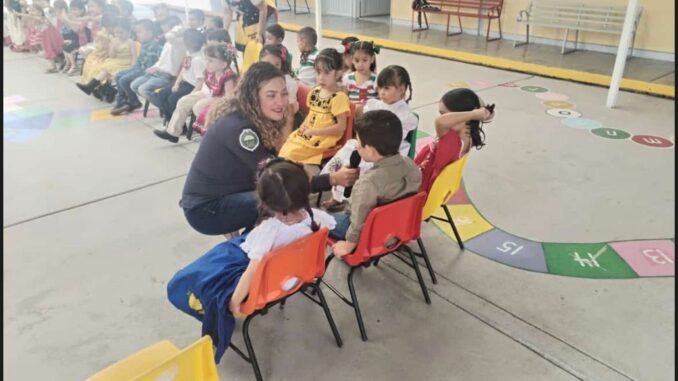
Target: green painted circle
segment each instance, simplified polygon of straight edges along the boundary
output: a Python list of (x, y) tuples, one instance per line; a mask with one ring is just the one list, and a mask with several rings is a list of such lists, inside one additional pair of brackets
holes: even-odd
[(604, 128), (598, 128), (590, 130), (592, 133), (600, 137), (611, 139), (619, 140), (624, 139), (628, 139), (631, 135), (631, 134), (623, 130), (618, 129)]
[(541, 87), (537, 86), (524, 86), (520, 89), (527, 92), (538, 93), (548, 92), (548, 89), (546, 88)]

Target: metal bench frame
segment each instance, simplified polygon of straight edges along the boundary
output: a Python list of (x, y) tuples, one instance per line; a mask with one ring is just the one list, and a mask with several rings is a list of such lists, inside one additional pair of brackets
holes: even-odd
[[(446, 32), (448, 36), (458, 35), (463, 33), (463, 29), (461, 21), (461, 17), (473, 17), (479, 19), (488, 19), (486, 37), (486, 41), (493, 41), (502, 39), (501, 18), (501, 13), (503, 6), (503, 0), (443, 0), (439, 1), (431, 1), (427, 4), (433, 6), (440, 8), (440, 10), (429, 10), (422, 8), (412, 10), (412, 31), (416, 32), (430, 29), (426, 13), (447, 15), (447, 21)], [(499, 30), (499, 37), (490, 39), (489, 36), (492, 19), (497, 19)], [(450, 20), (451, 16), (457, 16), (459, 32), (450, 33)], [(423, 16), (426, 26), (422, 27), (419, 21), (420, 27), (416, 29), (414, 25), (416, 12)], [(471, 13), (471, 10), (477, 10), (477, 13)]]
[[(520, 11), (516, 21), (526, 24), (526, 36), (525, 41), (514, 41), (514, 47), (522, 46), (529, 43), (530, 26), (538, 26), (565, 29), (561, 50), (561, 54), (566, 54), (577, 51), (579, 31), (594, 32), (621, 35), (626, 12), (626, 7), (610, 6), (598, 6), (581, 3), (563, 1), (531, 0), (527, 9)], [(634, 23), (630, 56), (633, 56), (635, 37), (639, 20), (643, 9), (639, 8)], [(570, 50), (568, 46), (570, 29), (575, 31), (574, 47)]]

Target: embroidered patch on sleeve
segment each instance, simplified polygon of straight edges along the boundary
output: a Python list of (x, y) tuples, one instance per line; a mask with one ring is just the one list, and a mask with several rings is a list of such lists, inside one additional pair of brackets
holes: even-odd
[(240, 146), (249, 151), (252, 152), (259, 146), (260, 142), (258, 135), (254, 131), (250, 129), (246, 129), (241, 132), (239, 139)]

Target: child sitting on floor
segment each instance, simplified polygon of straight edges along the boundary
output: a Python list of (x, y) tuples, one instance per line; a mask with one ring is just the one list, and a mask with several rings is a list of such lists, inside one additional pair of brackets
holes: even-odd
[(350, 49), (352, 60), (351, 71), (343, 75), (342, 84), (346, 90), (352, 103), (359, 105), (364, 105), (368, 99), (373, 99), (377, 98), (377, 93), (376, 56), (380, 49), (371, 42), (361, 41), (351, 43), (351, 49)]
[(355, 120), (358, 144), (358, 152), (362, 160), (372, 163), (374, 167), (362, 174), (354, 186), (350, 198), (350, 211), (339, 213), (334, 215), (337, 222), (336, 228), (329, 233), (331, 237), (338, 240), (332, 247), (334, 254), (339, 257), (352, 253), (358, 243), (363, 225), (371, 211), (378, 206), (388, 203), (417, 192), (421, 183), (421, 173), (412, 160), (399, 154), (399, 150), (402, 140), (402, 126), (397, 116), (388, 110), (377, 110), (367, 112)]
[(445, 167), (467, 154), (472, 146), (478, 149), (485, 145), (482, 124), (491, 121), (494, 116), (494, 105), (485, 105), (475, 92), (465, 87), (448, 91), (442, 98), (438, 106), (440, 115), (435, 119), (436, 140), (430, 144), (422, 148), (415, 158), (415, 162), (422, 172), (422, 178), (421, 191), (429, 191), (435, 179)]
[(232, 96), (236, 86), (237, 80), (237, 74), (230, 69), (233, 62), (236, 59), (235, 52), (224, 43), (213, 43), (206, 46), (204, 50), (204, 54), (206, 58), (206, 67), (203, 75), (204, 79), (203, 84), (200, 88), (196, 88), (192, 93), (183, 97), (179, 100), (172, 116), (166, 130), (154, 130), (154, 134), (160, 138), (175, 143), (177, 143), (187, 118), (192, 110), (195, 115), (200, 115), (203, 109), (207, 107), (219, 98)]
[[(356, 110), (356, 117), (359, 117), (361, 113), (376, 110), (387, 110), (393, 112), (401, 122), (403, 130), (402, 139), (399, 150), (401, 155), (407, 157), (410, 150), (409, 134), (417, 128), (418, 120), (411, 110), (408, 104), (412, 96), (412, 87), (407, 70), (397, 65), (392, 65), (383, 69), (378, 75), (377, 83), (380, 100), (372, 99), (368, 100), (362, 111)], [(358, 140), (352, 139), (346, 143), (324, 167), (321, 173), (332, 173), (344, 166), (348, 166), (351, 154), (358, 148)], [(321, 205), (328, 209), (335, 208), (345, 201), (343, 186), (335, 186), (332, 190), (332, 198)], [(372, 163), (362, 161), (359, 169), (363, 172), (372, 167)]]
[(340, 78), (340, 72), (342, 64), (342, 56), (334, 49), (328, 48), (321, 51), (315, 61), (315, 67), (318, 85), (308, 95), (307, 102), (309, 109), (309, 113), (299, 129), (290, 134), (280, 150), (280, 156), (299, 163), (308, 164), (320, 164), (325, 151), (334, 147), (343, 135), (348, 123), (347, 119), (350, 115), (350, 102), (347, 95), (340, 89), (337, 83)]
[(194, 317), (202, 322), (202, 335), (210, 334), (216, 348), (214, 361), (218, 364), (224, 352), (228, 348), (235, 325), (235, 318), (244, 318), (240, 311), (240, 306), (247, 296), (254, 275), (261, 261), (269, 252), (309, 235), (323, 227), (334, 228), (335, 220), (325, 212), (311, 209), (309, 205), (309, 177), (301, 166), (279, 159), (274, 159), (267, 163), (259, 177), (256, 190), (260, 205), (260, 223), (249, 233), (218, 245), (201, 257), (175, 274), (167, 286), (168, 299), (178, 309)]
[(297, 39), (298, 46), (300, 53), (300, 66), (296, 72), (296, 77), (304, 84), (311, 87), (316, 85), (316, 77), (315, 64), (314, 64), (318, 51), (316, 46), (318, 37), (316, 31), (310, 27), (304, 27), (298, 32)]

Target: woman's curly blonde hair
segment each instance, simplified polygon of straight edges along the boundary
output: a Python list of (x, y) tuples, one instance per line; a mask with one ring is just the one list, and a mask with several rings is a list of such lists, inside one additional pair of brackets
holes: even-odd
[(278, 78), (284, 79), (283, 73), (269, 63), (263, 62), (258, 62), (249, 67), (249, 68), (240, 81), (233, 97), (225, 97), (219, 100), (211, 106), (206, 118), (205, 126), (208, 128), (222, 116), (235, 111), (239, 111), (255, 126), (262, 138), (264, 145), (270, 150), (277, 150), (281, 143), (282, 135), (282, 130), (285, 125), (285, 117), (280, 121), (271, 121), (262, 114), (259, 99), (259, 92), (263, 84), (273, 79)]

